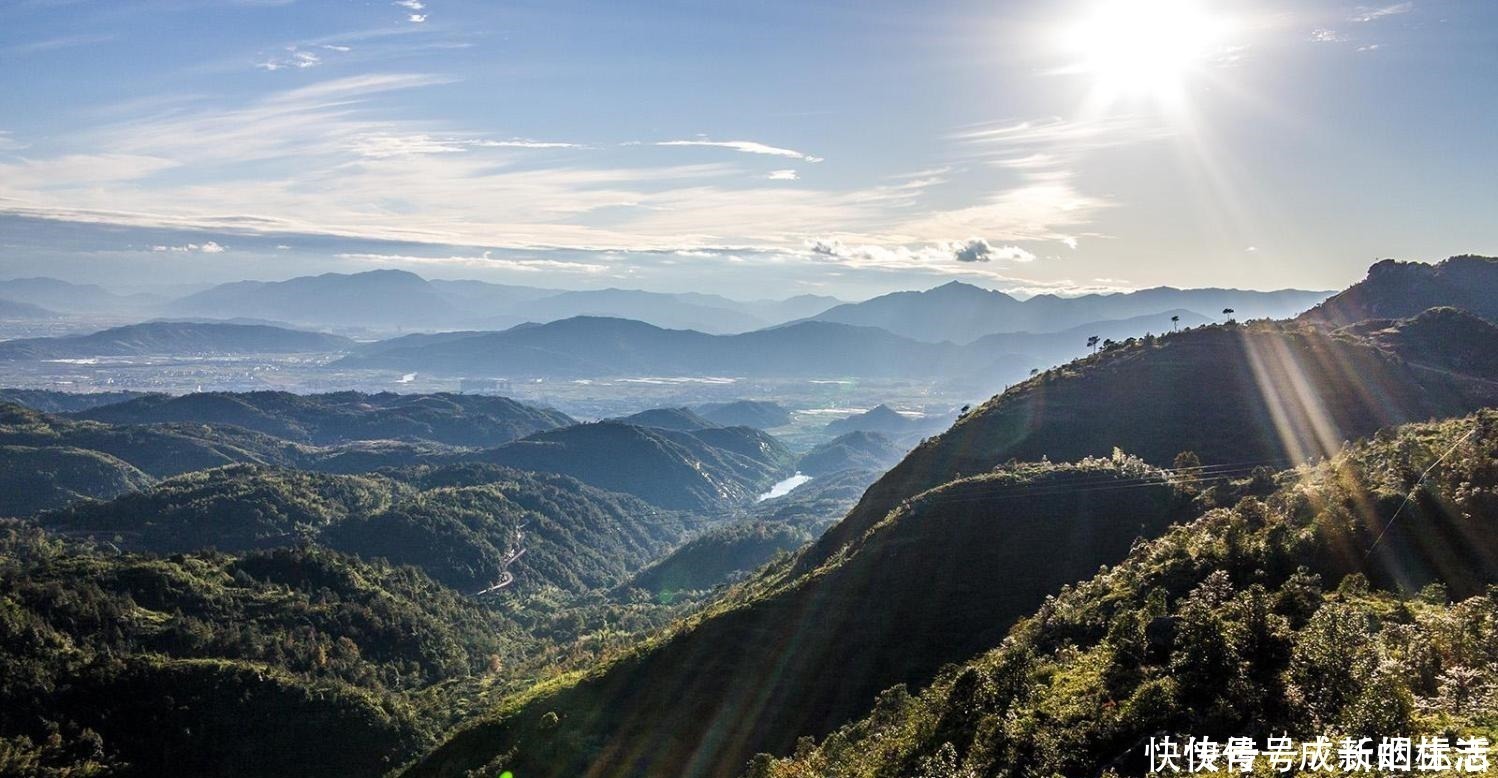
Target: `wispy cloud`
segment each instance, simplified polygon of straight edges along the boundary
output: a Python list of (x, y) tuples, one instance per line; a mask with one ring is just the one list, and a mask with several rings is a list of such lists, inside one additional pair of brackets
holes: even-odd
[(9, 46), (2, 49), (7, 55), (19, 56), (102, 43), (114, 40), (116, 36), (112, 34), (78, 34), (51, 38)]
[(1402, 2), (1380, 7), (1359, 7), (1355, 15), (1351, 17), (1351, 21), (1363, 23), (1374, 21), (1381, 18), (1409, 13), (1414, 10), (1415, 2)]
[(480, 270), (506, 270), (530, 273), (552, 273), (594, 275), (603, 274), (615, 269), (606, 263), (536, 258), (521, 258), (495, 257), (491, 251), (486, 251), (480, 256), (432, 256), (401, 254), (355, 253), (341, 253), (336, 256), (341, 259), (348, 259), (380, 265), (413, 266), (452, 266)]
[(478, 147), (493, 148), (546, 149), (574, 149), (587, 148), (583, 145), (569, 142), (553, 141), (541, 141), (529, 139), (510, 139), (506, 140), (475, 140), (471, 144)]
[(822, 162), (823, 158), (811, 155), (792, 149), (774, 146), (754, 141), (715, 141), (703, 139), (693, 140), (672, 140), (656, 142), (652, 145), (666, 147), (699, 147), (720, 148), (750, 154), (775, 156), (796, 159), (812, 163)]
[(953, 135), (953, 139), (979, 149), (1011, 155), (1017, 150), (1031, 150), (1044, 146), (1052, 158), (1059, 159), (1062, 154), (1073, 154), (1167, 137), (1174, 133), (1173, 129), (1159, 122), (1138, 116), (1115, 116), (1090, 120), (1069, 120), (1058, 117), (982, 125), (968, 128)]
[(1312, 41), (1320, 43), (1336, 43), (1345, 42), (1348, 40), (1347, 36), (1335, 30), (1326, 28), (1318, 28), (1312, 31), (1310, 38)]
[(183, 245), (153, 245), (151, 248), (153, 252), (190, 253), (219, 254), (227, 251), (226, 247), (214, 241), (208, 241), (203, 243), (190, 243)]
[(273, 72), (288, 69), (308, 69), (322, 64), (322, 58), (317, 54), (311, 51), (299, 50), (296, 46), (287, 47), (285, 55), (277, 55), (255, 64), (257, 68)]
[[(171, 111), (143, 105), (124, 119), (53, 139), (79, 153), (0, 164), (0, 212), (59, 220), (205, 231), (219, 243), (242, 249), (240, 236), (317, 235), (446, 246), (434, 261), (479, 261), (461, 247), (519, 252), (570, 251), (600, 257), (609, 252), (712, 251), (725, 262), (826, 261), (919, 273), (1001, 276), (1001, 268), (1034, 258), (1029, 241), (1073, 241), (1090, 219), (1109, 203), (1079, 191), (1062, 166), (1077, 145), (1104, 143), (1097, 131), (1068, 125), (991, 127), (957, 143), (964, 152), (1011, 165), (1021, 180), (951, 205), (934, 194), (956, 173), (946, 167), (922, 170), (852, 187), (786, 186), (796, 169), (757, 170), (742, 159), (684, 164), (622, 165), (614, 145), (585, 145), (561, 139), (489, 136), (444, 122), (393, 117), (386, 104), (395, 91), (439, 86), (449, 79), (425, 74), (377, 73), (315, 82), (239, 104), (198, 97), (173, 104)], [(805, 152), (755, 142), (700, 140), (661, 143), (718, 148), (765, 159), (810, 161)], [(545, 256), (489, 258), (522, 272), (547, 268)], [(838, 240), (845, 249), (814, 256), (806, 240)], [(1044, 145), (1037, 138), (1046, 128), (1072, 144)]]

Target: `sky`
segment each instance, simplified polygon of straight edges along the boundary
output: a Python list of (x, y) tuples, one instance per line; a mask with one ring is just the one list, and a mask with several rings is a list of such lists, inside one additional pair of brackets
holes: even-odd
[(613, 2), (474, 0), (0, 0), (0, 278), (43, 275), (132, 289), (186, 288), (234, 280), (401, 267), (425, 275), (569, 289), (616, 287), (716, 293), (743, 299), (818, 293), (850, 299), (961, 280), (1022, 295), (1135, 289), (1154, 286), (1337, 289), (1357, 280), (1377, 258), (1433, 260), (1460, 253), (1498, 254), (1498, 142), (1498, 4), (1489, 0), (1417, 0), (1366, 5), (1328, 0), (1120, 0)]

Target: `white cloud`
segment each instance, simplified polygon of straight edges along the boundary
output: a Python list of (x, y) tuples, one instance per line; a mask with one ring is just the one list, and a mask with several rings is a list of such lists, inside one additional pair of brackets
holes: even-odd
[(26, 144), (20, 142), (14, 139), (12, 132), (8, 131), (0, 130), (0, 152), (17, 151), (26, 148)]
[(1384, 17), (1409, 13), (1414, 10), (1415, 3), (1411, 2), (1402, 2), (1380, 7), (1370, 7), (1360, 6), (1351, 21), (1363, 23), (1371, 22)]
[(272, 57), (262, 62), (256, 64), (256, 67), (272, 72), (287, 69), (308, 69), (322, 64), (322, 59), (318, 54), (308, 51), (303, 51), (293, 46), (286, 49), (287, 53), (283, 56)]
[(958, 241), (944, 241), (914, 248), (907, 246), (849, 245), (837, 238), (807, 241), (807, 249), (814, 256), (840, 261), (855, 267), (893, 269), (914, 269), (918, 266), (951, 263), (986, 263), (994, 261), (1029, 262), (1036, 260), (1035, 254), (1016, 246), (994, 246), (981, 237)]
[(1312, 31), (1310, 39), (1315, 42), (1322, 43), (1337, 43), (1344, 42), (1348, 40), (1346, 36), (1334, 30), (1325, 28), (1318, 28)]
[[(917, 272), (995, 275), (993, 269), (1029, 256), (1010, 249), (1033, 242), (1067, 241), (1109, 203), (1077, 190), (1072, 178), (1039, 157), (1016, 167), (1022, 181), (971, 196), (954, 208), (934, 198), (953, 173), (946, 169), (915, 171), (877, 184), (836, 188), (784, 185), (785, 180), (732, 159), (706, 163), (623, 167), (611, 150), (554, 140), (490, 139), (444, 122), (389, 117), (382, 104), (390, 92), (447, 83), (443, 78), (419, 74), (370, 74), (315, 82), (239, 104), (192, 98), (176, 102), (170, 112), (143, 105), (120, 114), (131, 118), (54, 138), (61, 146), (112, 150), (107, 154), (91, 153), (0, 163), (0, 212), (59, 220), (197, 230), (219, 235), (292, 233), (511, 250), (567, 249), (581, 252), (725, 249), (754, 261), (806, 261), (806, 239), (827, 235), (859, 248), (857, 262), (910, 269), (912, 255), (925, 262)], [(1062, 150), (1026, 141), (1019, 154), (1011, 143), (974, 143), (1000, 160), (1017, 160), (1039, 154), (1065, 160)], [(987, 262), (955, 262), (954, 236), (982, 236), (990, 243)], [(728, 149), (765, 158), (806, 157), (799, 151), (743, 142)], [(525, 150), (577, 149), (557, 157)], [(170, 178), (151, 175), (170, 168)]]
[(151, 246), (153, 252), (190, 253), (218, 254), (224, 252), (228, 249), (215, 241), (208, 241), (200, 244), (192, 243), (178, 246), (156, 245)]
[(1005, 246), (995, 247), (983, 238), (971, 238), (958, 243), (949, 244), (955, 259), (960, 262), (988, 262), (997, 260), (1015, 262), (1030, 262), (1036, 259), (1035, 254), (1016, 246)]
[(320, 47), (327, 50), (342, 53), (347, 53), (352, 51), (352, 47), (346, 45), (326, 44), (322, 44)]
[(586, 147), (576, 143), (553, 141), (540, 141), (528, 139), (511, 139), (507, 140), (479, 140), (471, 142), (473, 146), (489, 148), (553, 149), (577, 149)]
[(1068, 120), (1059, 117), (984, 125), (969, 128), (950, 137), (981, 152), (1011, 161), (1035, 165), (1048, 158), (1055, 162), (1061, 162), (1069, 155), (1168, 137), (1175, 133), (1173, 128), (1157, 120), (1139, 116), (1117, 116), (1090, 120)]
[(1378, 50), (1381, 48), (1381, 44), (1375, 44), (1371, 44), (1360, 46), (1355, 50), (1358, 52), (1370, 52)]
[(420, 11), (425, 8), (425, 4), (419, 0), (396, 0), (393, 4), (397, 6), (405, 8), (412, 11)]
[(451, 266), (487, 270), (507, 270), (525, 272), (567, 273), (589, 275), (601, 274), (618, 269), (603, 263), (531, 258), (509, 258), (493, 257), (491, 251), (486, 251), (480, 256), (449, 256), (443, 257), (365, 253), (339, 253), (338, 258), (386, 265)]
[(467, 150), (466, 145), (460, 140), (441, 138), (422, 133), (406, 134), (372, 133), (354, 139), (349, 148), (364, 157), (380, 158), (416, 154), (460, 153)]
[(425, 22), (428, 18), (428, 14), (422, 14), (412, 13), (414, 14), (409, 14), (407, 18), (409, 22), (420, 24)]
[(779, 170), (773, 170), (765, 177), (770, 180), (781, 181), (793, 181), (798, 180), (798, 172), (794, 169), (783, 169)]
[(96, 186), (100, 184), (136, 180), (178, 166), (173, 160), (151, 155), (115, 153), (98, 154), (71, 154), (41, 159), (25, 159), (16, 163), (0, 164), (0, 195), (9, 190), (26, 190), (31, 189), (54, 190), (77, 186)]
[(776, 156), (797, 159), (812, 163), (822, 162), (823, 158), (810, 155), (793, 149), (777, 147), (754, 141), (669, 140), (656, 142), (652, 145), (667, 147), (707, 147), (727, 149), (743, 153)]

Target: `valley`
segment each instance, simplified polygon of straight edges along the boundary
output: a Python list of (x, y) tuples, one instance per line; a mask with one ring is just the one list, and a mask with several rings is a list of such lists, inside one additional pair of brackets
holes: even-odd
[[(585, 317), (488, 333), (431, 333), (370, 342), (274, 325), (145, 323), (85, 336), (13, 341), (0, 354), (0, 563), (4, 684), (0, 757), (52, 769), (141, 776), (184, 767), (204, 775), (672, 775), (756, 778), (966, 769), (1009, 775), (1132, 764), (1137, 737), (1163, 722), (1221, 732), (1372, 715), (1362, 698), (1397, 682), (1368, 670), (1332, 675), (1309, 653), (1339, 614), (1408, 610), (1423, 630), (1439, 618), (1476, 619), (1498, 568), (1491, 542), (1498, 333), (1488, 311), (1435, 282), (1428, 310), (1349, 322), (1346, 310), (1399, 314), (1385, 302), (1420, 273), (1498, 288), (1498, 260), (1453, 259), (1425, 270), (1384, 268), (1298, 318), (1194, 324), (1074, 344), (1072, 359), (1030, 368), (979, 396), (972, 354), (1041, 341), (1023, 332), (936, 344), (852, 325), (789, 325), (775, 334), (707, 334)], [(1086, 698), (1114, 704), (1067, 713), (1077, 749), (1051, 747), (1057, 723), (1011, 717)], [(1421, 700), (1400, 726), (1426, 726), (1441, 703), (1436, 680), (1397, 687)], [(1445, 652), (1431, 672), (1481, 672), (1473, 655)], [(1233, 708), (1206, 687), (1227, 673), (1245, 705)], [(1389, 624), (1347, 638), (1386, 646)], [(1366, 649), (1380, 663), (1406, 661), (1392, 648)], [(1037, 672), (1068, 679), (1065, 692), (1047, 688)], [(1311, 698), (1334, 676), (1340, 698)], [(879, 355), (889, 365), (846, 371)]]

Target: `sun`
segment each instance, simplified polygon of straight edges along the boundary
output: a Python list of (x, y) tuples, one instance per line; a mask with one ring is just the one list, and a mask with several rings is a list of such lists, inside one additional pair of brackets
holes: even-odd
[(1173, 96), (1219, 52), (1230, 24), (1225, 18), (1209, 13), (1201, 0), (1103, 0), (1063, 32), (1063, 46), (1074, 64), (1065, 70), (1090, 76), (1100, 97), (1108, 101), (1145, 98), (1165, 99)]

